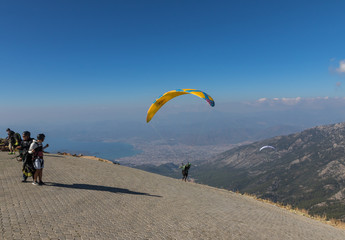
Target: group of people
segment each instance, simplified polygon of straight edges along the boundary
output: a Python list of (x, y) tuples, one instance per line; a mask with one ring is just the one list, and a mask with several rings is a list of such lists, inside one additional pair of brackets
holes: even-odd
[(46, 136), (42, 133), (37, 135), (37, 139), (31, 138), (31, 133), (28, 131), (23, 131), (22, 136), (18, 133), (16, 133), (9, 128), (5, 131), (7, 131), (8, 137), (7, 137), (9, 145), (9, 154), (15, 154), (15, 150), (19, 150), (19, 158), (23, 163), (22, 167), (23, 177), (22, 182), (26, 182), (28, 177), (32, 176), (33, 180), (33, 185), (43, 185), (45, 184), (42, 179), (44, 165), (43, 150), (49, 146), (49, 144), (42, 146)]
[[(45, 184), (42, 179), (44, 164), (43, 154), (43, 150), (49, 146), (49, 144), (42, 146), (46, 136), (42, 133), (37, 135), (37, 139), (31, 138), (31, 133), (28, 131), (24, 131), (21, 138), (20, 134), (15, 132), (8, 128), (7, 130), (9, 146), (9, 154), (15, 154), (15, 150), (19, 150), (19, 157), (23, 163), (22, 169), (23, 173), (23, 177), (22, 182), (26, 182), (28, 177), (32, 176), (33, 180), (33, 185), (43, 185)], [(182, 169), (182, 180), (187, 181), (188, 176), (188, 172), (191, 166), (189, 162), (187, 164), (183, 164), (179, 167)]]

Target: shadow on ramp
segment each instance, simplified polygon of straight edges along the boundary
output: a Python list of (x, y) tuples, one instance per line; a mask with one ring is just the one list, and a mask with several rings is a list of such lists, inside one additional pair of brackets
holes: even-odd
[(71, 184), (51, 183), (47, 183), (47, 186), (60, 187), (65, 188), (80, 189), (87, 190), (104, 191), (114, 193), (132, 194), (135, 195), (141, 195), (153, 197), (163, 197), (158, 195), (153, 195), (146, 193), (138, 192), (129, 190), (129, 189), (120, 188), (104, 186), (99, 185), (83, 184)]

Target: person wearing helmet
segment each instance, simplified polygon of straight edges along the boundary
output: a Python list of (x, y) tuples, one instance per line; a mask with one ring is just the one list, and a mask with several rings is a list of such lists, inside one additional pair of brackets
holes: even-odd
[[(30, 146), (29, 151), (29, 153), (33, 155), (34, 163), (34, 167), (36, 170), (34, 176), (34, 178), (33, 185), (44, 185), (44, 183), (42, 180), (43, 170), (44, 166), (43, 151), (45, 148), (49, 147), (49, 144), (43, 147), (43, 142), (45, 139), (45, 135), (42, 133), (37, 135), (37, 140), (33, 140), (33, 141)], [(39, 178), (39, 182), (37, 182), (37, 178)]]

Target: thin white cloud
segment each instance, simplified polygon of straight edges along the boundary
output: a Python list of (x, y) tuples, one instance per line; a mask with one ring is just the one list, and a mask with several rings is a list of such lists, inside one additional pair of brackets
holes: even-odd
[(331, 98), (327, 96), (323, 97), (307, 98), (298, 97), (294, 98), (284, 98), (286, 97), (280, 98), (271, 98), (273, 99), (267, 98), (262, 98), (257, 100), (256, 103), (257, 104), (263, 104), (267, 105), (276, 106), (281, 105), (292, 106), (300, 104), (308, 104), (324, 102), (331, 101), (344, 101), (344, 99), (335, 98)]
[(299, 103), (302, 99), (301, 97), (297, 97), (295, 98), (274, 98), (270, 99), (266, 98), (262, 98), (257, 100), (257, 103), (267, 103), (271, 104), (282, 103), (287, 105), (291, 105)]
[(343, 61), (342, 59), (339, 63), (339, 68), (338, 68), (335, 70), (339, 73), (345, 73), (345, 58)]
[(260, 103), (267, 101), (269, 99), (265, 98), (261, 98), (256, 101)]
[(284, 103), (288, 105), (294, 105), (300, 102), (302, 98), (300, 97), (296, 97), (298, 98), (283, 98), (280, 100)]

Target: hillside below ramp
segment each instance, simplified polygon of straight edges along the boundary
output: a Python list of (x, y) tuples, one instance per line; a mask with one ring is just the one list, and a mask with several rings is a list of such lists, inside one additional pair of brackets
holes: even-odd
[(254, 199), (227, 191), (193, 183), (189, 183), (127, 167), (89, 159), (50, 154), (46, 155), (43, 176), (46, 185), (40, 186), (31, 185), (31, 177), (27, 183), (21, 183), (21, 163), (5, 152), (0, 152), (0, 239), (244, 239), (280, 239), (345, 240), (345, 231)]

